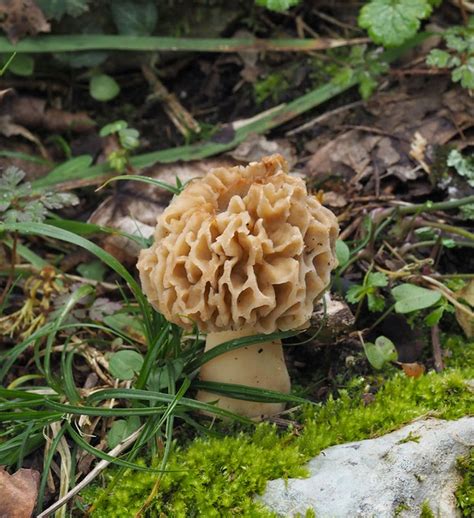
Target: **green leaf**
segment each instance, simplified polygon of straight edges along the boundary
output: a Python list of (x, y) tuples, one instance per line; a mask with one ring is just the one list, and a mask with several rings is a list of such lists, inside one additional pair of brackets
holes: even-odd
[(128, 437), (140, 427), (140, 418), (137, 416), (131, 416), (124, 420), (115, 420), (107, 434), (107, 439), (108, 447), (112, 449)]
[(465, 177), (468, 183), (472, 187), (474, 187), (474, 160), (471, 158), (466, 158), (457, 150), (451, 150), (448, 156), (447, 163), (448, 167), (453, 167), (459, 175)]
[(357, 285), (352, 285), (348, 290), (346, 294), (346, 300), (350, 303), (354, 304), (360, 301), (366, 294), (366, 289), (361, 285), (355, 284)]
[(395, 311), (399, 313), (408, 313), (427, 308), (437, 303), (441, 298), (441, 293), (411, 284), (402, 284), (392, 289), (392, 294), (396, 301), (395, 307)]
[(109, 364), (109, 372), (115, 377), (121, 380), (130, 380), (137, 374), (138, 374), (143, 364), (143, 356), (135, 350), (123, 350), (115, 353), (110, 357)]
[(376, 369), (380, 369), (389, 362), (397, 360), (398, 356), (395, 346), (391, 340), (383, 336), (379, 336), (375, 341), (375, 344), (368, 342), (363, 344), (365, 353), (370, 364)]
[(113, 20), (120, 34), (128, 35), (145, 36), (150, 35), (155, 28), (157, 20), (157, 11), (156, 2), (149, 0), (142, 1), (122, 0), (114, 0), (110, 5)]
[(350, 250), (346, 243), (345, 242), (341, 240), (337, 240), (335, 249), (339, 267), (343, 266), (349, 261), (350, 255)]
[(432, 8), (430, 4), (427, 0), (372, 0), (363, 6), (360, 12), (358, 20), (359, 26), (367, 30), (369, 35), (374, 42), (389, 47), (396, 47), (401, 45), (416, 34), (420, 26), (420, 20), (427, 18), (432, 13)]
[(375, 294), (373, 293), (368, 293), (367, 298), (368, 307), (369, 311), (374, 312), (378, 312), (383, 311), (383, 310), (385, 306), (385, 301), (383, 297)]
[(448, 52), (438, 49), (433, 49), (428, 55), (426, 61), (426, 65), (440, 68), (444, 68), (448, 67), (450, 60), (451, 56)]
[(174, 384), (181, 375), (184, 368), (184, 359), (180, 358), (176, 358), (175, 360), (171, 361), (166, 365), (157, 368), (150, 373), (147, 384), (147, 388), (154, 391), (159, 391), (168, 388), (170, 381)]
[(89, 0), (36, 0), (36, 2), (47, 18), (53, 18), (58, 20), (67, 14), (74, 17), (79, 16), (90, 9), (87, 4)]
[(376, 287), (384, 287), (388, 285), (388, 279), (386, 275), (384, 273), (380, 272), (376, 272), (374, 273), (369, 273), (367, 277), (367, 281), (366, 282), (367, 286)]
[(99, 136), (103, 137), (116, 133), (127, 128), (128, 127), (128, 123), (124, 120), (118, 120), (104, 126), (100, 131)]
[(439, 323), (443, 315), (445, 310), (444, 306), (440, 306), (436, 308), (426, 316), (424, 320), (425, 324), (429, 327), (433, 327)]
[(296, 5), (301, 1), (299, 0), (256, 0), (256, 5), (267, 8), (269, 10), (279, 12), (283, 12)]
[(80, 274), (82, 276), (88, 279), (99, 281), (103, 281), (105, 273), (106, 273), (107, 269), (103, 262), (99, 260), (94, 260), (87, 263), (83, 263), (78, 266), (77, 270)]
[(20, 76), (28, 77), (32, 75), (34, 71), (34, 58), (27, 54), (16, 54), (15, 58), (11, 62), (8, 70), (14, 74)]
[(64, 162), (52, 170), (44, 177), (36, 182), (35, 186), (42, 186), (42, 180), (48, 179), (48, 183), (52, 184), (57, 183), (54, 181), (68, 181), (71, 177), (75, 177), (77, 172), (87, 168), (91, 165), (93, 160), (90, 155), (80, 155), (82, 156), (75, 157)]
[(108, 75), (104, 74), (100, 74), (92, 77), (89, 86), (89, 90), (91, 97), (98, 101), (103, 102), (107, 102), (114, 98), (118, 95), (120, 91), (120, 87), (115, 79)]

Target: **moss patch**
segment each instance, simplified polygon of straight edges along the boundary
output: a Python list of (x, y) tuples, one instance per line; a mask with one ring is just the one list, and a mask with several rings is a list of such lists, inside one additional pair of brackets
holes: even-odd
[(470, 450), (470, 455), (469, 455), (458, 460), (458, 468), (463, 478), (463, 480), (455, 494), (456, 496), (457, 502), (463, 516), (470, 517), (474, 516), (474, 448)]
[[(273, 426), (264, 423), (257, 426), (253, 433), (241, 433), (233, 437), (196, 439), (186, 448), (176, 448), (166, 468), (177, 471), (163, 475), (157, 497), (147, 511), (149, 516), (191, 517), (196, 516), (216, 517), (231, 516), (269, 517), (274, 515), (253, 500), (253, 495), (263, 491), (268, 480), (281, 477), (304, 477), (303, 464), (327, 447), (337, 444), (369, 438), (389, 432), (418, 417), (428, 414), (447, 419), (455, 419), (472, 412), (472, 392), (464, 380), (474, 378), (473, 346), (452, 339), (445, 344), (453, 351), (451, 368), (440, 374), (431, 372), (418, 379), (409, 378), (399, 372), (383, 384), (372, 403), (365, 405), (361, 397), (366, 381), (363, 377), (354, 379), (346, 389), (340, 391), (338, 399), (330, 398), (326, 403), (305, 407), (302, 417), (303, 428), (299, 431), (290, 430), (280, 435)], [(120, 477), (120, 482), (111, 490), (106, 484), (113, 478), (114, 470), (110, 468), (105, 475), (105, 490), (98, 487), (88, 489), (83, 495), (85, 501), (98, 504), (91, 516), (97, 517), (129, 517), (136, 513), (152, 490), (157, 475), (148, 473), (128, 471)]]

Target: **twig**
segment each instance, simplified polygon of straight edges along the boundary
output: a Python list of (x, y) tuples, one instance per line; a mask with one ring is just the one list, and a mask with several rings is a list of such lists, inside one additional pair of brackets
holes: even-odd
[(453, 234), (459, 235), (474, 242), (474, 234), (463, 228), (445, 224), (443, 223), (432, 222), (424, 220), (420, 220), (416, 222), (417, 226), (425, 227), (424, 226), (435, 228), (442, 230), (448, 233)]
[[(68, 502), (73, 497), (77, 494), (105, 469), (112, 461), (102, 460), (88, 473), (88, 475), (66, 494), (44, 511), (37, 516), (37, 518), (45, 518), (49, 516)], [(108, 453), (109, 456), (113, 457), (117, 457), (134, 442), (141, 432), (144, 426), (143, 425)]]
[(191, 131), (195, 133), (200, 133), (201, 129), (199, 124), (189, 112), (182, 105), (174, 94), (169, 92), (165, 86), (156, 75), (150, 66), (146, 65), (142, 65), (142, 72), (145, 78), (153, 89), (154, 93), (162, 102), (165, 111), (181, 134), (186, 137), (189, 133)]
[(434, 364), (435, 369), (438, 373), (444, 369), (444, 365), (441, 346), (439, 334), (439, 328), (437, 324), (431, 328), (431, 334), (433, 353), (435, 363)]
[(474, 319), (474, 312), (470, 310), (467, 306), (459, 302), (455, 297), (452, 291), (450, 290), (440, 282), (429, 276), (423, 275), (420, 277), (437, 288), (435, 289), (443, 294), (454, 306), (467, 315), (470, 319)]
[(356, 101), (337, 108), (328, 112), (326, 112), (318, 116), (296, 128), (290, 130), (285, 133), (286, 136), (292, 136), (298, 134), (307, 130), (311, 128), (315, 125), (320, 123), (332, 117), (333, 116), (364, 104), (364, 101)]

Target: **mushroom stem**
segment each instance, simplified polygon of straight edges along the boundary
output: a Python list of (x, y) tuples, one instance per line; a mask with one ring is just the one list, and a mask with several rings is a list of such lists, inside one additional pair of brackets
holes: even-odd
[[(268, 342), (245, 346), (223, 354), (204, 364), (200, 371), (199, 380), (236, 384), (288, 393), (290, 392), (290, 381), (284, 358), (282, 346), (280, 339)], [(217, 406), (243, 416), (255, 418), (262, 418), (280, 413), (285, 407), (285, 403), (265, 403), (240, 400), (201, 390), (196, 396), (199, 401), (208, 403), (218, 401)], [(205, 351), (208, 351), (214, 347), (227, 341), (257, 334), (247, 331), (248, 332), (230, 331), (211, 333), (207, 335)]]

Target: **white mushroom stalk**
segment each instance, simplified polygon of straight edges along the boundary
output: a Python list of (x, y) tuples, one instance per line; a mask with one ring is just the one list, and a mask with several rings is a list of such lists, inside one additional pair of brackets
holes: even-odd
[[(312, 315), (314, 302), (329, 283), (331, 270), (336, 266), (335, 250), (338, 228), (335, 216), (307, 191), (304, 181), (288, 174), (287, 164), (281, 156), (275, 154), (247, 167), (219, 168), (210, 171), (204, 178), (191, 182), (158, 219), (152, 247), (141, 252), (138, 265), (143, 288), (150, 302), (169, 320), (187, 329), (195, 322), (201, 332), (209, 333), (206, 350), (233, 337), (304, 328)], [(237, 349), (207, 362), (201, 370), (200, 380), (240, 384), (286, 392), (290, 390), (281, 344), (269, 343)], [(207, 401), (218, 401), (218, 405), (242, 415), (257, 417), (278, 413), (283, 407), (279, 404), (242, 401), (200, 391), (197, 398)]]
[[(200, 380), (262, 388), (288, 394), (291, 387), (289, 375), (285, 362), (281, 340), (274, 340), (268, 342), (248, 345), (223, 354), (208, 362), (201, 367), (200, 374)], [(280, 413), (285, 407), (285, 403), (263, 403), (236, 399), (201, 390), (197, 395), (197, 399), (203, 402), (210, 403), (217, 401), (220, 408), (245, 416), (262, 418)], [(225, 342), (250, 335), (255, 333), (232, 331), (212, 333), (207, 334), (205, 352)]]

